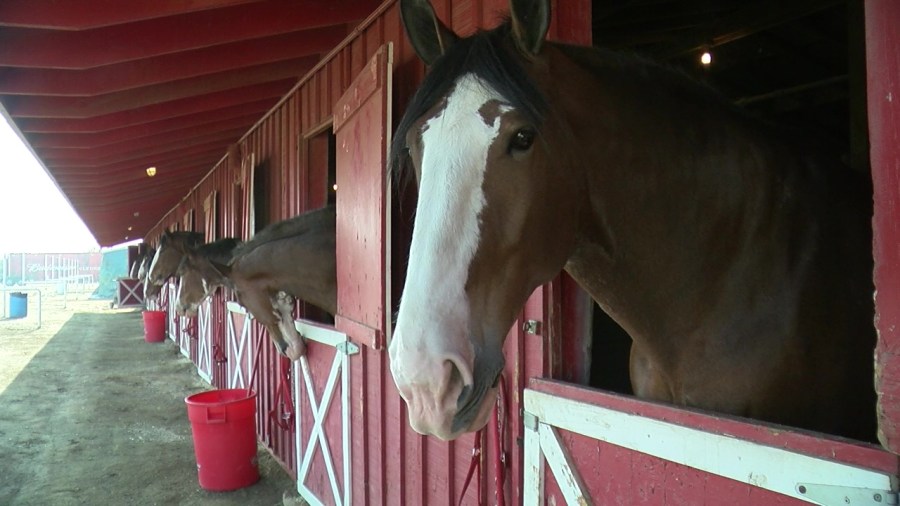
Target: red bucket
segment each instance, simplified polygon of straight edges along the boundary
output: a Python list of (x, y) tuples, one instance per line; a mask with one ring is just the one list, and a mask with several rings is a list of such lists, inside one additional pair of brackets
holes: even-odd
[(243, 389), (219, 389), (191, 395), (185, 399), (189, 418), (191, 425), (200, 486), (204, 489), (212, 491), (227, 491), (246, 487), (258, 481), (257, 443), (255, 425), (256, 393)]
[(143, 319), (145, 342), (161, 342), (165, 340), (166, 318), (166, 311), (158, 311), (146, 310), (142, 312)]

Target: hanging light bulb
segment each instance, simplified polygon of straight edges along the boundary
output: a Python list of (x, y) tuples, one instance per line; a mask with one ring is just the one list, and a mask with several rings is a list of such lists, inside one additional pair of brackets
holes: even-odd
[(146, 169), (146, 173), (148, 177), (153, 177), (155, 176), (157, 171), (156, 167), (149, 167)]
[(712, 58), (711, 54), (708, 50), (704, 50), (700, 56), (700, 60), (701, 64), (705, 66), (709, 66), (712, 62)]

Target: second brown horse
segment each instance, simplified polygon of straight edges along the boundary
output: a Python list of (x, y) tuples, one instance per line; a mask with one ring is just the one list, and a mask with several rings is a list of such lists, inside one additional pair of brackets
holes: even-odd
[(271, 225), (263, 229), (250, 240), (235, 249), (230, 266), (216, 265), (220, 273), (226, 277), (226, 285), (234, 291), (239, 303), (264, 325), (279, 352), (293, 360), (297, 360), (306, 352), (305, 344), (295, 327), (292, 314), (295, 298), (314, 305), (333, 315), (337, 308), (335, 245), (335, 207), (330, 206), (317, 210), (311, 211)]

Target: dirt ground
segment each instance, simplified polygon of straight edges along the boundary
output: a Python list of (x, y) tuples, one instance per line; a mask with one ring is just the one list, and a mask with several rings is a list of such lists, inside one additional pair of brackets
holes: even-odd
[(180, 354), (172, 342), (145, 343), (141, 315), (138, 309), (111, 309), (109, 300), (88, 300), (89, 291), (59, 295), (54, 287), (43, 287), (42, 327), (37, 330), (36, 293), (29, 292), (28, 318), (20, 320), (0, 320), (0, 505), (282, 505), (284, 492), (296, 497), (293, 480), (261, 446), (258, 450), (261, 480), (249, 488), (223, 493), (206, 492), (199, 487), (191, 433), (184, 397), (211, 388), (199, 378), (192, 363)]

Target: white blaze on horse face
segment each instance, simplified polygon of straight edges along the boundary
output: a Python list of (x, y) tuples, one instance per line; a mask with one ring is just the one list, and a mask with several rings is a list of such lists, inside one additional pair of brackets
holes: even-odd
[(486, 103), (503, 100), (499, 94), (471, 74), (459, 78), (442, 111), (426, 122), (421, 132), (422, 157), (420, 170), (419, 195), (406, 280), (393, 339), (390, 345), (391, 369), (397, 387), (408, 404), (410, 423), (416, 431), (448, 439), (458, 436), (450, 429), (462, 387), (473, 383), (474, 350), (469, 338), (469, 306), (465, 289), (470, 264), (476, 252), (480, 238), (479, 216), (486, 203), (482, 188), (489, 149), (500, 131), (500, 117), (493, 118), (489, 124), (480, 112)]
[(149, 285), (154, 284), (153, 277), (154, 271), (158, 263), (158, 262), (162, 248), (161, 247), (156, 249), (154, 256), (147, 271), (147, 277), (144, 281), (144, 295), (145, 301), (148, 297), (148, 289)]

